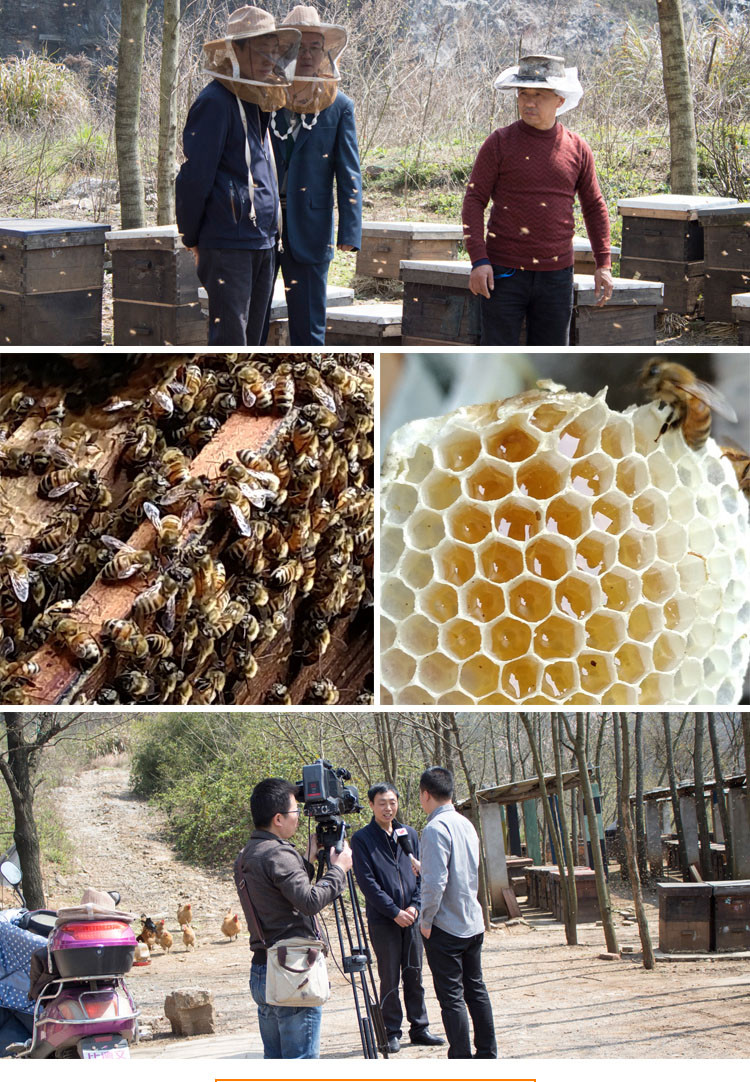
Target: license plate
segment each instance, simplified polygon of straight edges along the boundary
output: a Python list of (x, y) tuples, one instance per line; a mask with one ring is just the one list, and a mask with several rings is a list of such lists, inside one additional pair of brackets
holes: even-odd
[(129, 1045), (126, 1038), (106, 1035), (108, 1036), (83, 1038), (79, 1044), (81, 1059), (105, 1058), (112, 1059), (130, 1059)]

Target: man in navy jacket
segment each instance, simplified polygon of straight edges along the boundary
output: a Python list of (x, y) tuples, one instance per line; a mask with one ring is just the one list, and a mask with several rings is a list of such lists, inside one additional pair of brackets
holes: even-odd
[(380, 983), (380, 1003), (387, 1034), (389, 1052), (399, 1052), (403, 1013), (399, 997), (399, 986), (402, 982), (411, 1043), (419, 1045), (443, 1045), (444, 1039), (430, 1033), (421, 977), (422, 947), (418, 926), (421, 897), (421, 883), (418, 870), (419, 843), (415, 829), (397, 822), (398, 794), (393, 784), (379, 783), (369, 788), (368, 797), (373, 813), (371, 822), (352, 836), (353, 869), (358, 886), (365, 898), (369, 935), (376, 956)]

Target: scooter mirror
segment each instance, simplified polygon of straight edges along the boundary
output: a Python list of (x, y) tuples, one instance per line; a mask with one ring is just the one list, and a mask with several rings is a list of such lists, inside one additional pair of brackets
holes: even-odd
[(15, 887), (22, 881), (22, 873), (19, 867), (10, 861), (4, 861), (0, 866), (0, 874), (10, 886)]
[(119, 905), (121, 898), (121, 894), (117, 891), (108, 891), (109, 896), (114, 900), (115, 906)]

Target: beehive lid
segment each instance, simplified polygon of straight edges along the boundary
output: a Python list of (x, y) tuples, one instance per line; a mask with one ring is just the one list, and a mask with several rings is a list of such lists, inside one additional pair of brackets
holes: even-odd
[[(573, 237), (573, 247), (574, 253), (592, 253), (592, 249), (591, 244), (588, 238), (580, 237)], [(618, 258), (620, 255), (620, 248), (616, 246), (610, 245), (610, 254), (612, 258)]]
[(460, 260), (401, 260), (400, 265), (400, 278), (406, 282), (442, 285), (448, 284), (460, 288), (468, 288), (470, 274), (472, 270), (470, 261)]
[(445, 224), (438, 224), (427, 222), (400, 222), (371, 221), (362, 223), (362, 237), (382, 237), (429, 240), (462, 240), (463, 232), (461, 225)]
[(719, 881), (708, 884), (712, 887), (714, 896), (721, 897), (733, 896), (745, 898), (750, 896), (750, 879), (735, 881)]
[(110, 229), (109, 225), (56, 218), (22, 219), (18, 218), (2, 218), (0, 222), (0, 240), (3, 244), (30, 249), (51, 248), (61, 246), (76, 246), (104, 243), (104, 234)]
[(750, 226), (750, 203), (746, 202), (723, 207), (708, 207), (698, 211), (698, 218), (702, 225), (726, 225), (730, 226), (743, 225)]
[[(288, 318), (288, 309), (283, 280), (280, 276), (275, 285), (271, 307), (270, 319), (273, 321)], [(341, 306), (352, 305), (354, 300), (354, 290), (330, 285), (327, 288), (327, 305), (334, 305)], [(203, 306), (207, 306), (207, 293), (204, 287), (199, 287), (198, 296)]]
[(736, 198), (691, 195), (656, 194), (655, 195), (627, 198), (618, 201), (618, 212), (624, 216), (638, 216), (660, 218), (672, 218), (688, 220), (697, 220), (699, 210), (727, 207), (737, 203)]
[[(613, 278), (613, 293), (609, 305), (660, 305), (663, 297), (664, 286), (662, 282), (656, 282), (639, 279)], [(595, 290), (595, 280), (593, 275), (577, 274), (574, 277), (574, 290), (575, 304), (581, 306), (595, 305), (597, 301)]]
[(733, 308), (750, 309), (750, 292), (741, 293), (733, 294), (731, 303)]
[(182, 247), (182, 240), (176, 225), (168, 225), (135, 229), (110, 231), (106, 235), (107, 244), (110, 250), (162, 250), (173, 251)]
[(688, 884), (682, 883), (661, 882), (657, 884), (659, 896), (685, 897), (686, 898), (706, 896), (710, 896), (713, 891), (713, 887), (711, 883), (692, 883)]
[(328, 309), (326, 315), (328, 324), (336, 322), (351, 324), (367, 323), (372, 325), (388, 327), (401, 324), (402, 314), (402, 305), (398, 303), (382, 303), (378, 304), (352, 305), (342, 307), (333, 307)]

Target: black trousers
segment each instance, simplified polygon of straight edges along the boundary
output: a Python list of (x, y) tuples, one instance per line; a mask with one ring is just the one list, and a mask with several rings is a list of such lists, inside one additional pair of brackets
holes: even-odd
[(524, 318), (526, 321), (526, 345), (568, 345), (573, 305), (573, 267), (550, 271), (529, 271), (493, 265), (494, 286), (489, 299), (480, 296), (481, 345), (518, 345)]
[(233, 346), (260, 345), (264, 343), (264, 330), (270, 309), (275, 273), (273, 248), (255, 250), (237, 249), (214, 249), (200, 248), (197, 271), (199, 279), (207, 291), (209, 306), (209, 325), (208, 344), (214, 346)]
[(440, 1004), (443, 1024), (449, 1044), (448, 1058), (472, 1058), (469, 1019), (470, 1014), (473, 1029), (475, 1058), (497, 1058), (497, 1049), (492, 1011), (489, 996), (482, 977), (481, 956), (483, 933), (468, 938), (456, 937), (433, 925), (429, 939), (425, 940), (425, 949), (437, 997)]
[(390, 924), (373, 923), (368, 924), (371, 944), (375, 953), (380, 983), (380, 1004), (388, 1037), (401, 1037), (403, 1013), (399, 996), (399, 985), (403, 981), (404, 1002), (412, 1036), (427, 1029), (429, 1025), (421, 977), (422, 961), (422, 937), (417, 923), (403, 929), (394, 922)]

